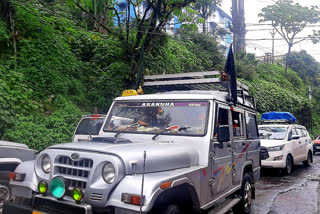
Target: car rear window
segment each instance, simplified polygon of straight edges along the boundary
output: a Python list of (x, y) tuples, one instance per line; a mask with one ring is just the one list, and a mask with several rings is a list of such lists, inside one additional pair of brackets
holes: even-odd
[(90, 135), (98, 135), (103, 123), (105, 118), (85, 118), (81, 120), (76, 130), (75, 134)]

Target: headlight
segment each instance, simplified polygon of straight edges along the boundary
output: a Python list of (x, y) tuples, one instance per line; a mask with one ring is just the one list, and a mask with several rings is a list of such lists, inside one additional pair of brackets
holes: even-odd
[(268, 152), (277, 151), (281, 151), (284, 147), (284, 145), (278, 145), (280, 146), (269, 147), (267, 148)]
[(46, 173), (50, 173), (51, 171), (52, 166), (51, 165), (51, 161), (49, 156), (47, 155), (45, 155), (42, 159), (41, 164), (42, 170)]
[(112, 184), (114, 182), (115, 178), (115, 169), (113, 165), (109, 162), (105, 164), (102, 170), (102, 176), (105, 182), (109, 184)]

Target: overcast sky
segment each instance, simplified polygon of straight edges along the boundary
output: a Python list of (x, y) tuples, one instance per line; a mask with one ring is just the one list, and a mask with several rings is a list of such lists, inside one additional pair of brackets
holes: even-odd
[[(272, 28), (271, 26), (261, 25), (253, 25), (255, 24), (259, 24), (259, 19), (258, 15), (261, 11), (262, 8), (268, 5), (274, 4), (275, 0), (245, 0), (245, 21), (247, 25), (246, 44), (246, 51), (251, 53), (255, 53), (257, 57), (265, 55), (266, 51), (271, 53), (272, 47), (272, 41), (270, 40), (265, 41), (261, 40), (255, 42), (254, 39), (270, 39), (272, 38), (271, 34)], [(320, 43), (315, 45), (310, 41), (304, 41), (293, 46), (293, 51), (299, 51), (303, 49), (305, 50), (320, 62)], [(279, 39), (281, 40), (275, 40), (275, 55), (281, 55), (287, 53), (288, 47), (286, 42), (281, 39), (280, 35), (276, 35), (275, 39)], [(320, 7), (320, 0), (294, 0), (294, 2), (298, 3), (304, 6), (316, 5)], [(222, 9), (231, 16), (231, 12), (232, 0), (223, 0)], [(309, 27), (296, 36), (298, 37), (303, 37), (312, 34), (312, 29), (320, 30), (320, 27), (313, 28)], [(318, 25), (320, 26), (320, 22)]]

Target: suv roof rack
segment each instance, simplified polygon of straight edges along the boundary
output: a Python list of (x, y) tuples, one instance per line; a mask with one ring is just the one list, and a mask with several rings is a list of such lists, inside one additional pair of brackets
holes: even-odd
[[(205, 71), (201, 72), (196, 72), (182, 73), (172, 74), (152, 75), (144, 77), (144, 83), (143, 87), (155, 89), (159, 91), (189, 90), (206, 90), (204, 91), (212, 90), (227, 91), (230, 98), (229, 81), (225, 80), (225, 81), (220, 77), (224, 76), (222, 71)], [(244, 104), (246, 99), (253, 104), (255, 108), (256, 106), (254, 98), (255, 97), (249, 96), (249, 87), (237, 81), (237, 87), (238, 97), (242, 97)]]

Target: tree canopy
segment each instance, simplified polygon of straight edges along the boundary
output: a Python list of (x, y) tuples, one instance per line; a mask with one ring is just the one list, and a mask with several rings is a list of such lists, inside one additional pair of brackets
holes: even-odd
[[(306, 37), (302, 38), (298, 38), (297, 35), (309, 24), (313, 24), (318, 22), (320, 17), (320, 12), (317, 6), (304, 7), (297, 3), (296, 4), (291, 0), (278, 0), (274, 5), (270, 5), (262, 9), (262, 13), (259, 13), (259, 17), (261, 17), (260, 22), (271, 22), (273, 27), (281, 37), (285, 40), (288, 45), (288, 56), (290, 55), (292, 46), (309, 38)], [(285, 71), (287, 72), (287, 62)]]

